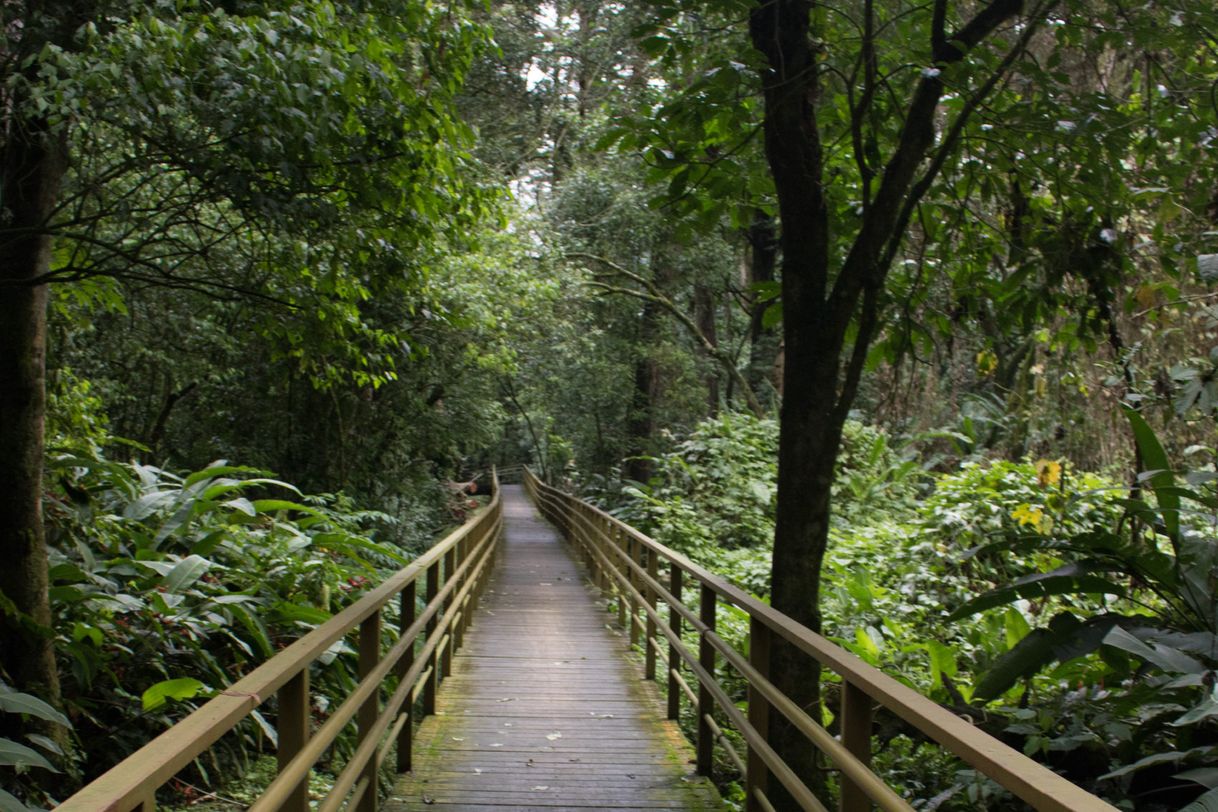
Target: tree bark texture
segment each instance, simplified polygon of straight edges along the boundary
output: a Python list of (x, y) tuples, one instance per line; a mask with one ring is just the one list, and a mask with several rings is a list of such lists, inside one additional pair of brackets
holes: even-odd
[(659, 331), (659, 307), (654, 302), (644, 301), (640, 318), (638, 348), (639, 353), (634, 364), (634, 385), (626, 423), (628, 456), (623, 473), (626, 479), (645, 484), (650, 480), (654, 470), (651, 455), (654, 451), (653, 440), (656, 429), (656, 411), (661, 389), (660, 372), (654, 351)]
[[(960, 132), (950, 129), (936, 147), (935, 121), (944, 87), (938, 71), (925, 71), (913, 88), (903, 112), (900, 134), (885, 159), (871, 158), (856, 146), (862, 177), (878, 179), (878, 186), (864, 183), (861, 219), (837, 239), (848, 248), (842, 260), (832, 262), (830, 221), (826, 201), (824, 155), (816, 109), (820, 96), (816, 46), (824, 32), (813, 31), (811, 0), (759, 0), (749, 18), (753, 45), (764, 55), (765, 151), (779, 202), (784, 358), (775, 539), (772, 573), (772, 606), (818, 633), (821, 628), (819, 601), (821, 567), (829, 538), (832, 482), (844, 423), (853, 405), (868, 351), (879, 327), (880, 293), (911, 216)], [(966, 51), (1023, 8), (1021, 0), (999, 0), (981, 5), (972, 19), (949, 36), (945, 30), (947, 0), (937, 0), (932, 9), (931, 42), (935, 65), (960, 61)], [(776, 640), (771, 651), (770, 671), (776, 684), (815, 720), (820, 720), (820, 666), (793, 647)], [(777, 711), (770, 712), (770, 743), (816, 795), (824, 796), (825, 782), (810, 742)], [(856, 130), (865, 126), (871, 90), (866, 88), (859, 103), (851, 112)], [(775, 809), (798, 808), (794, 800), (772, 781), (769, 790)], [(873, 21), (867, 4), (863, 48), (866, 61), (874, 59)], [(1002, 72), (986, 77), (970, 103), (975, 105), (995, 84)], [(968, 103), (955, 124), (968, 118)]]
[(46, 228), (65, 169), (65, 146), (62, 138), (49, 132), (43, 122), (9, 119), (0, 158), (0, 216), (10, 236), (0, 239), (0, 462), (0, 561), (0, 611), (0, 666), (16, 688), (58, 701), (58, 686), (48, 594), (48, 562), (42, 512), (46, 366), (47, 285), (33, 283), (50, 269), (51, 240)]
[[(715, 315), (715, 299), (713, 293), (707, 286), (699, 284), (695, 286), (694, 296), (695, 318), (698, 329), (710, 347), (719, 348)], [(721, 394), (720, 377), (717, 360), (709, 351), (704, 350), (702, 354), (712, 367), (707, 372), (704, 379), (706, 388), (708, 416), (717, 416), (719, 412)]]

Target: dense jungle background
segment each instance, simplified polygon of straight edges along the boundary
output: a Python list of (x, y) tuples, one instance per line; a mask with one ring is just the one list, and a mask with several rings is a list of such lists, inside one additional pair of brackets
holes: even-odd
[[(505, 2), (175, 0), (0, 3), (0, 555), (0, 809), (48, 808), (421, 551), (478, 504), (455, 486), (494, 465), (529, 464), (546, 480), (580, 493), (1125, 810), (1218, 809), (1218, 480), (1218, 14), (1208, 0), (799, 1)], [(919, 810), (1019, 809), (998, 787), (881, 715), (887, 735), (876, 766)], [(257, 777), (274, 745), (261, 716), (174, 784), (174, 804)], [(786, 679), (833, 724), (836, 686), (797, 668)], [(354, 658), (337, 646), (314, 679), (320, 694), (353, 684)], [(719, 779), (729, 796), (740, 791), (726, 765)]]

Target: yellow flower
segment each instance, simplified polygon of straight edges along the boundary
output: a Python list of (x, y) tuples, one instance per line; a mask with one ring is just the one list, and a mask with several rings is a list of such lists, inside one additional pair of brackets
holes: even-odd
[(1040, 486), (1045, 488), (1055, 486), (1061, 482), (1062, 466), (1060, 462), (1044, 459), (1040, 459), (1035, 463), (1038, 482)]
[(998, 365), (998, 358), (994, 352), (987, 350), (983, 350), (976, 355), (976, 370), (979, 376), (984, 378), (992, 375), (997, 371)]
[(1016, 520), (1020, 526), (1026, 526), (1038, 527), (1044, 517), (1043, 511), (1030, 505), (1025, 503), (1018, 506), (1012, 513), (1012, 518)]
[(1016, 520), (1020, 526), (1031, 526), (1039, 535), (1048, 535), (1054, 527), (1054, 519), (1042, 510), (1025, 503), (1018, 506), (1011, 514), (1012, 518)]

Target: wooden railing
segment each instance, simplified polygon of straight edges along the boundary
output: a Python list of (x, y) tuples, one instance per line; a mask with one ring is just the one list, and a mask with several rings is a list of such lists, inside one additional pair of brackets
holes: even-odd
[[(747, 593), (590, 504), (549, 486), (526, 470), (525, 487), (540, 510), (573, 543), (588, 566), (591, 580), (614, 600), (621, 625), (629, 627), (631, 643), (642, 648), (646, 679), (656, 679), (658, 661), (666, 667), (668, 716), (678, 720), (683, 696), (693, 705), (697, 720), (697, 772), (710, 774), (715, 745), (744, 777), (748, 810), (773, 810), (772, 781), (777, 781), (803, 810), (825, 811), (824, 804), (766, 740), (771, 713), (779, 713), (825, 755), (840, 775), (839, 809), (843, 812), (863, 812), (875, 806), (883, 810), (909, 810), (913, 808), (869, 768), (876, 702), (1039, 811), (1054, 812), (1115, 812), (1115, 808), (888, 676)], [(780, 638), (841, 677), (840, 738), (830, 733), (769, 681), (769, 651)], [(730, 606), (747, 616), (750, 632), (745, 655), (716, 633), (717, 609)], [(741, 711), (715, 674), (720, 661), (748, 684), (747, 711)], [(748, 750), (741, 754), (724, 733), (723, 724), (733, 728)], [(696, 652), (682, 640), (685, 628), (697, 632)], [(683, 600), (689, 586), (698, 592), (696, 611)]]
[[(353, 754), (316, 810), (327, 812), (340, 809), (374, 812), (377, 805), (377, 771), (396, 743), (397, 770), (409, 770), (416, 703), (424, 716), (433, 713), (439, 681), (450, 674), (453, 650), (459, 648), (486, 579), (501, 531), (502, 515), (497, 478), (489, 505), (405, 568), (232, 685), (56, 808), (64, 812), (153, 812), (157, 790), (273, 695), (277, 698), (278, 774), (250, 809), (304, 812), (311, 809), (307, 789), (309, 772), (353, 719), (357, 726), (357, 743)], [(355, 634), (360, 682), (315, 732), (311, 730), (310, 664), (349, 634)], [(397, 641), (382, 653), (382, 611), (396, 598), (399, 604)], [(387, 677), (398, 676), (396, 690), (383, 702)]]

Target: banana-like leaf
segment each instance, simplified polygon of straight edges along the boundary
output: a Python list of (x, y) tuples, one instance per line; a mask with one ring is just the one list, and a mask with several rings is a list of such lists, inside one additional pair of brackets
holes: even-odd
[(1085, 655), (1099, 648), (1110, 631), (1125, 618), (1119, 615), (1101, 615), (1081, 622), (1072, 614), (1064, 612), (1052, 618), (1048, 627), (1034, 629), (1003, 655), (979, 678), (973, 694), (974, 699), (987, 702), (1000, 696), (1022, 679), (1029, 678), (1053, 662), (1063, 662)]
[(1070, 563), (1047, 573), (1038, 573), (1020, 578), (1011, 583), (985, 593), (967, 602), (949, 614), (946, 620), (951, 622), (994, 607), (1008, 605), (1020, 599), (1033, 599), (1054, 595), (1077, 594), (1110, 594), (1122, 596), (1127, 594), (1126, 587), (1107, 578), (1095, 574), (1094, 568), (1084, 563)]
[(1187, 674), (1205, 671), (1205, 667), (1201, 662), (1174, 648), (1164, 645), (1144, 642), (1119, 626), (1112, 629), (1105, 637), (1104, 643), (1132, 654), (1154, 665), (1168, 674)]
[(11, 794), (0, 788), (0, 812), (42, 812), (34, 807), (28, 806)]
[(1218, 812), (1218, 789), (1213, 789), (1208, 791), (1186, 806), (1179, 810), (1179, 812)]
[(1179, 521), (1180, 497), (1174, 488), (1175, 482), (1168, 456), (1153, 431), (1140, 413), (1129, 407), (1124, 408), (1134, 434), (1136, 443), (1151, 486), (1155, 491), (1162, 519), (1168, 536), (1174, 541), (1179, 538)]
[(12, 691), (0, 691), (0, 712), (24, 714), (69, 727), (72, 725), (67, 717), (44, 701), (28, 694)]
[(42, 755), (31, 748), (8, 739), (0, 738), (0, 766), (37, 767), (56, 773), (61, 772)]

